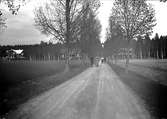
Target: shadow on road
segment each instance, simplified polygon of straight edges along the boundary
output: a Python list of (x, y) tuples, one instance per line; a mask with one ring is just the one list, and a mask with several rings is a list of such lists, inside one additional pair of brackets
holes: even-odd
[(159, 119), (162, 118), (167, 118), (167, 86), (165, 86), (154, 81), (148, 78), (138, 74), (132, 71), (129, 71), (127, 75), (127, 73), (125, 73), (125, 69), (120, 67), (120, 66), (111, 64), (113, 65), (111, 65), (112, 68), (120, 78), (122, 82), (126, 84), (142, 99), (143, 99), (146, 104), (147, 109), (149, 110), (152, 115)]

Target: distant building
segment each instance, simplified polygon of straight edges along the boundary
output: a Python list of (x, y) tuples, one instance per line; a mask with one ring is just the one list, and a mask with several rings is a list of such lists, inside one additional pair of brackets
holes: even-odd
[(24, 54), (23, 51), (25, 50), (21, 49), (16, 50), (14, 49), (9, 49), (11, 50), (6, 50), (6, 57), (5, 58), (10, 60), (14, 59), (12, 60), (19, 59), (23, 59), (24, 58)]

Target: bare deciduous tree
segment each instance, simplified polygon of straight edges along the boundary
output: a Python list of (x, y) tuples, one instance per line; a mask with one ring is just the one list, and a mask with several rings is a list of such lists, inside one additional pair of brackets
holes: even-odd
[(92, 56), (96, 56), (98, 53), (101, 46), (100, 39), (101, 25), (99, 20), (97, 19), (96, 14), (97, 12), (93, 10), (89, 7), (89, 4), (87, 4), (87, 6), (85, 7), (87, 7), (86, 11), (83, 15), (79, 26), (80, 27), (78, 36), (80, 36), (79, 43), (81, 50), (85, 53), (92, 57)]
[[(152, 33), (152, 30), (155, 25), (155, 12), (151, 5), (151, 4), (146, 3), (146, 0), (115, 0), (114, 5), (112, 11), (112, 17), (122, 28), (125, 39), (126, 40), (129, 42), (133, 39), (137, 37), (139, 35), (143, 35), (147, 33)], [(129, 59), (129, 51), (128, 51), (126, 61), (128, 67)]]
[[(21, 6), (25, 5), (29, 0), (0, 0), (0, 4), (2, 4), (2, 3), (6, 5), (9, 9), (9, 12), (10, 10), (13, 15), (17, 15), (18, 12)], [(0, 9), (0, 11), (1, 11), (1, 10)]]
[[(70, 44), (70, 43), (74, 41), (76, 39), (74, 39), (77, 34), (78, 25), (82, 17), (81, 17), (84, 13), (86, 11), (87, 7), (82, 7), (84, 6), (88, 3), (91, 5), (89, 6), (93, 8), (91, 9), (97, 9), (99, 6), (99, 0), (56, 0), (52, 1), (52, 0), (50, 2), (45, 5), (45, 7), (41, 7), (35, 11), (36, 16), (35, 18), (36, 26), (44, 33), (48, 35), (52, 35), (57, 40), (62, 42), (66, 44), (67, 54), (67, 65), (68, 63), (68, 52)], [(84, 8), (86, 9), (83, 9)]]
[(6, 25), (6, 19), (2, 14), (0, 10), (0, 32), (4, 30), (7, 26)]

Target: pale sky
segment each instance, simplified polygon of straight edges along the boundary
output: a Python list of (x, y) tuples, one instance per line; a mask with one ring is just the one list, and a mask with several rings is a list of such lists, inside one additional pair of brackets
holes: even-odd
[[(41, 34), (34, 26), (34, 16), (33, 11), (34, 7), (40, 5), (41, 1), (42, 0), (33, 0), (29, 3), (25, 5), (27, 6), (21, 7), (21, 8), (18, 15), (11, 15), (11, 13), (6, 12), (5, 17), (6, 15), (7, 21), (7, 28), (4, 33), (0, 33), (0, 45), (6, 45), (25, 44), (31, 44), (38, 43), (42, 40), (47, 41), (50, 39), (46, 37), (47, 36)], [(155, 9), (156, 14), (157, 24), (154, 28), (154, 31), (152, 36), (154, 36), (155, 33), (158, 33), (160, 35), (167, 35), (167, 29), (166, 31), (167, 25), (167, 1), (166, 3), (162, 3), (158, 1), (160, 0), (150, 0), (150, 1)], [(101, 6), (99, 9), (99, 12), (98, 17), (100, 20), (102, 27), (101, 37), (101, 41), (104, 41), (106, 32), (106, 28), (108, 27), (108, 20), (110, 13), (111, 15), (111, 10), (113, 2), (113, 0), (101, 0), (102, 5)], [(42, 1), (46, 1), (48, 0), (44, 0)]]

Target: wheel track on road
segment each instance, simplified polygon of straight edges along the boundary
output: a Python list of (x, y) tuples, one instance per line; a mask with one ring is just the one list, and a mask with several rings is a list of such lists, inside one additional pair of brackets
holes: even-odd
[[(81, 81), (81, 84), (76, 87), (78, 88), (75, 88), (73, 92), (69, 93), (71, 94), (67, 96), (64, 96), (64, 98), (59, 100), (61, 101), (57, 103), (58, 104), (53, 106), (55, 107), (48, 112), (50, 113), (45, 114), (44, 118), (42, 119), (46, 119), (46, 117), (50, 117), (51, 113), (52, 115), (54, 110), (54, 115), (58, 114), (61, 110), (67, 103), (69, 100), (73, 98), (73, 99), (78, 97), (78, 96), (88, 85), (91, 80), (92, 79), (86, 77), (89, 77), (91, 75), (93, 74), (91, 74), (87, 76), (83, 79), (78, 79), (84, 82), (82, 83)], [(86, 80), (84, 79), (87, 78)]]

